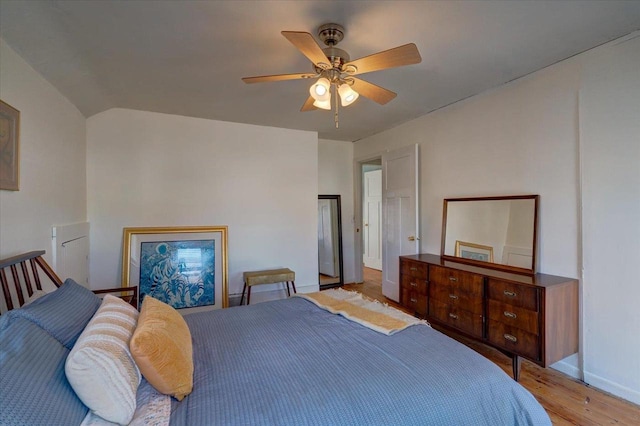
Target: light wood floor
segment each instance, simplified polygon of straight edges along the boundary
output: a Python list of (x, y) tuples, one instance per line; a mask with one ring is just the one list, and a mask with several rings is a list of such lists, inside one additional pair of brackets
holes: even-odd
[[(640, 425), (640, 407), (631, 403), (590, 387), (584, 383), (555, 370), (548, 368), (542, 368), (530, 362), (523, 360), (521, 373), (519, 382), (532, 393), (547, 411), (554, 425), (607, 425), (611, 424), (622, 425)], [(404, 310), (400, 305), (384, 297), (381, 292), (381, 272), (364, 267), (364, 282), (360, 284), (346, 284), (343, 288), (347, 290), (358, 291), (371, 298), (383, 301), (394, 307)], [(462, 336), (447, 332), (449, 336), (466, 344), (501, 367), (504, 371), (511, 375), (511, 359), (498, 351), (480, 343), (467, 339)]]

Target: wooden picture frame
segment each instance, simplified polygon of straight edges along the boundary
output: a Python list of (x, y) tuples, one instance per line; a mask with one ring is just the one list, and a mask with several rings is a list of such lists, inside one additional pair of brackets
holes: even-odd
[(194, 226), (190, 227), (126, 227), (123, 231), (122, 287), (138, 287), (139, 307), (147, 294), (187, 313), (228, 307), (228, 285), (227, 226)]
[(19, 191), (19, 147), (20, 125), (20, 111), (14, 108), (10, 105), (0, 100), (0, 190)]
[(455, 248), (455, 256), (460, 258), (492, 263), (494, 262), (493, 247), (490, 246), (460, 241), (456, 239)]

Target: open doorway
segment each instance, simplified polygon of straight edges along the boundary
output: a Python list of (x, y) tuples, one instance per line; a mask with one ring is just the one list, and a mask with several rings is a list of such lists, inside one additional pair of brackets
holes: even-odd
[(381, 160), (377, 160), (375, 164), (363, 164), (363, 193), (362, 202), (363, 222), (362, 226), (363, 238), (363, 263), (364, 267), (381, 271), (382, 269), (382, 169)]
[[(356, 254), (356, 274), (357, 282), (363, 283), (367, 286), (381, 286), (381, 279), (383, 266), (382, 260), (382, 157), (370, 158), (356, 163), (356, 191), (357, 195), (356, 202), (356, 247), (360, 247)], [(379, 292), (380, 288), (372, 290)]]
[(370, 158), (357, 159), (354, 164), (354, 185), (356, 192), (356, 231), (355, 246), (356, 282), (364, 282), (365, 250), (376, 248), (371, 242), (373, 233), (369, 233), (368, 228), (372, 228), (370, 212), (374, 211), (375, 201), (372, 197), (365, 206), (369, 189), (365, 189), (366, 179), (364, 173), (381, 168), (381, 196), (380, 233), (378, 239), (381, 243), (381, 256), (382, 294), (391, 300), (399, 302), (400, 292), (399, 256), (419, 253), (418, 170), (418, 145), (414, 144), (384, 152)]

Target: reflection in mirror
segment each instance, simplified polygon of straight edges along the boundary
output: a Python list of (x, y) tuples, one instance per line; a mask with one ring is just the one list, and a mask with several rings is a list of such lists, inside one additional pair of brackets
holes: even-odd
[(321, 290), (334, 287), (343, 286), (343, 280), (342, 237), (341, 220), (341, 210), (340, 195), (318, 195), (318, 252), (319, 274), (319, 282)]
[(493, 197), (450, 199), (444, 199), (443, 232), (441, 254), (445, 257), (460, 259), (464, 262), (510, 271), (531, 273), (535, 272), (536, 246), (536, 227), (538, 195), (523, 196)]

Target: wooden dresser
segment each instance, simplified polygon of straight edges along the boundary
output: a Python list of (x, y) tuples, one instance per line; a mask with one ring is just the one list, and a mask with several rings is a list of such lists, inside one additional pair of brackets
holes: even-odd
[(578, 352), (578, 280), (545, 274), (523, 275), (500, 271), (443, 260), (440, 256), (428, 254), (400, 256), (400, 303), (418, 315), (445, 329), (449, 329), (492, 346), (512, 357), (514, 379), (519, 380), (520, 356), (544, 367)]

